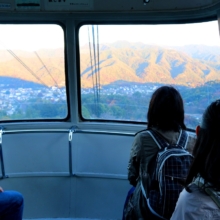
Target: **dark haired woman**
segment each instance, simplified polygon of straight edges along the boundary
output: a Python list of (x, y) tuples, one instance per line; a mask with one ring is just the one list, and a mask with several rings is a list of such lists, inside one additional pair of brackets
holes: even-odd
[(220, 174), (219, 170), (220, 166), (220, 100), (217, 100), (209, 105), (204, 113), (201, 125), (196, 128), (197, 139), (193, 151), (194, 159), (187, 178), (186, 180), (185, 189), (181, 193), (174, 212), (171, 219), (174, 220), (186, 220), (188, 219), (193, 220), (202, 219), (211, 220), (220, 219)]
[[(148, 193), (151, 182), (152, 176), (157, 154), (159, 149), (153, 139), (148, 132), (145, 130), (136, 134), (132, 147), (129, 161), (128, 166), (128, 179), (131, 185), (136, 186), (132, 196), (129, 201), (124, 211), (125, 219), (149, 219), (151, 220), (157, 218), (153, 216), (152, 217), (147, 208), (146, 200), (141, 191), (141, 181), (142, 181), (146, 194)], [(152, 96), (149, 105), (149, 109), (147, 115), (148, 125), (148, 129), (152, 129), (160, 133), (166, 140), (168, 142), (172, 144), (176, 143), (179, 137), (180, 131), (186, 129), (184, 122), (184, 109), (182, 97), (179, 93), (174, 87), (170, 86), (162, 86), (155, 91)], [(194, 145), (195, 140), (193, 137), (189, 137), (187, 145), (187, 149), (190, 150)]]

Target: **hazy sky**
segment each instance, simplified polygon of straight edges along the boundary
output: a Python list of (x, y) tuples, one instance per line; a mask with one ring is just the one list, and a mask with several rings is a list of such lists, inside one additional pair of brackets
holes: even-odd
[(48, 48), (48, 49), (53, 48), (57, 48), (64, 47), (64, 36), (63, 29), (58, 25), (0, 25), (0, 49), (20, 49), (34, 51), (34, 50)]
[[(207, 45), (220, 46), (220, 41), (217, 20), (212, 22), (210, 22), (195, 24), (169, 25), (132, 25), (134, 26), (126, 25), (99, 25), (99, 42), (102, 43), (114, 42), (120, 40), (124, 40), (132, 42), (142, 42), (147, 44), (151, 44), (175, 46), (179, 46), (191, 44), (203, 44)], [(64, 36), (63, 29), (58, 25), (0, 25), (0, 49), (24, 49), (32, 51), (40, 49), (59, 48), (64, 46)], [(79, 35), (81, 46), (88, 42), (88, 26), (86, 25), (80, 28)], [(90, 36), (92, 35), (90, 31)]]
[[(202, 44), (216, 46), (220, 46), (220, 40), (217, 21), (208, 22), (195, 24), (167, 25), (132, 25), (134, 26), (126, 25), (119, 26), (113, 25), (105, 25), (99, 26), (99, 42), (105, 43), (109, 42), (113, 42), (119, 40), (126, 40), (132, 42), (142, 42), (148, 44), (153, 44), (175, 46), (180, 46), (192, 44)], [(80, 28), (80, 33), (81, 45), (85, 44), (88, 40), (88, 28), (89, 27), (85, 26)]]

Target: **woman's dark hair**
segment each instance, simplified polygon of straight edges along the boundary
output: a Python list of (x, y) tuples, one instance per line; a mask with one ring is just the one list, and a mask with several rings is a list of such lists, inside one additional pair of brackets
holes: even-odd
[(155, 127), (163, 131), (179, 131), (182, 127), (182, 129), (186, 129), (186, 127), (184, 123), (184, 109), (183, 102), (182, 98), (180, 94), (174, 87), (170, 86), (163, 86), (159, 88), (153, 93), (149, 106), (148, 113), (147, 112), (148, 128), (150, 128)]
[(194, 178), (198, 176), (198, 174), (206, 181), (214, 185), (212, 186), (220, 191), (220, 173), (218, 170), (220, 167), (220, 100), (217, 100), (209, 105), (205, 111), (203, 115), (201, 126), (199, 130), (196, 142), (194, 147), (193, 152), (194, 159), (187, 178), (185, 183), (186, 189), (188, 185), (192, 182)]

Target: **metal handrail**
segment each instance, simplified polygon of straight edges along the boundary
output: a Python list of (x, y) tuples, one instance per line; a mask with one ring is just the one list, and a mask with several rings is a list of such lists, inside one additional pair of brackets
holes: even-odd
[(57, 132), (68, 133), (70, 129), (18, 129), (14, 130), (3, 130), (3, 134), (7, 134), (20, 133), (35, 133), (50, 132)]
[(130, 136), (134, 136), (135, 134), (136, 133), (126, 132), (110, 131), (93, 130), (89, 129), (91, 130), (85, 129), (81, 130), (77, 129), (76, 128), (75, 133), (85, 133), (100, 134), (109, 134), (109, 135), (113, 134), (117, 135)]
[(69, 129), (24, 129), (18, 130), (20, 129), (12, 130), (2, 130), (3, 134), (21, 133), (33, 133), (50, 132), (55, 132), (70, 133), (68, 132), (72, 131), (72, 133), (84, 133), (101, 134), (107, 134), (111, 135), (111, 134), (127, 136), (134, 136), (135, 134), (136, 133), (128, 132), (123, 132), (104, 130), (106, 131), (101, 130), (87, 129), (80, 129), (75, 126), (74, 126)]
[[(69, 173), (67, 172), (26, 172), (24, 173), (11, 173), (7, 175), (7, 178), (24, 177), (61, 177), (70, 177)], [(84, 172), (75, 172), (70, 176), (73, 177), (91, 178), (95, 178), (112, 179), (127, 179), (127, 175), (119, 174), (110, 174), (102, 173)]]

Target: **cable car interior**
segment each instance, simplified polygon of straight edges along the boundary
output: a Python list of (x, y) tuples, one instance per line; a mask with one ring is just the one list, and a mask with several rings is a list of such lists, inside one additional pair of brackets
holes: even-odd
[(130, 186), (127, 177), (127, 167), (132, 143), (136, 132), (145, 129), (147, 125), (146, 116), (149, 102), (152, 92), (161, 85), (174, 85), (180, 92), (184, 101), (186, 126), (190, 135), (195, 135), (195, 126), (200, 122), (202, 112), (209, 103), (220, 96), (220, 45), (219, 34), (220, 0), (187, 0), (183, 1), (141, 0), (114, 0), (108, 1), (94, 0), (0, 0), (0, 147), (0, 186), (5, 190), (17, 190), (24, 196), (24, 208), (23, 219), (121, 219), (124, 202)]

